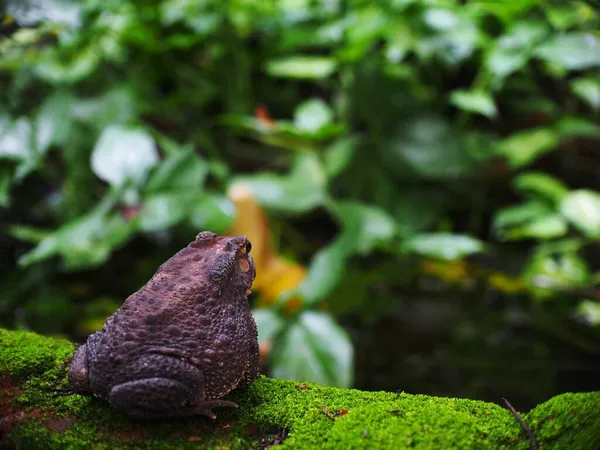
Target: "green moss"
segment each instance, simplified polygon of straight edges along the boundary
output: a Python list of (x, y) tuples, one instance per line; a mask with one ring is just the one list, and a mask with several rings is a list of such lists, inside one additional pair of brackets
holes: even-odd
[(525, 422), (534, 430), (537, 441), (546, 449), (563, 449), (567, 448), (588, 449), (600, 449), (600, 392), (592, 392), (590, 393), (570, 393), (559, 395), (544, 403), (539, 405), (524, 417)]
[[(445, 448), (476, 448), (480, 449), (529, 448), (529, 440), (511, 413), (499, 405), (472, 400), (340, 389), (261, 377), (249, 389), (233, 393), (229, 398), (239, 404), (239, 410), (219, 409), (217, 422), (202, 417), (160, 422), (133, 422), (97, 399), (76, 395), (58, 396), (55, 390), (66, 387), (67, 361), (74, 348), (70, 343), (26, 333), (0, 330), (0, 375), (7, 374), (18, 381), (20, 394), (9, 400), (25, 415), (9, 435), (9, 446), (26, 449), (41, 448), (97, 449), (146, 447), (155, 449), (218, 448), (236, 449), (257, 448), (259, 442), (273, 441), (283, 426), (289, 431), (289, 438), (283, 442), (282, 448), (413, 448), (422, 449)], [(523, 418), (535, 430), (538, 441), (548, 448), (600, 448), (600, 392), (587, 394), (565, 394), (539, 406)]]
[(38, 375), (49, 369), (56, 368), (57, 363), (61, 363), (72, 354), (74, 348), (72, 344), (66, 341), (52, 338), (45, 337), (32, 333), (15, 331), (11, 331), (0, 329), (0, 373), (7, 374), (13, 377), (18, 378), (24, 376)]

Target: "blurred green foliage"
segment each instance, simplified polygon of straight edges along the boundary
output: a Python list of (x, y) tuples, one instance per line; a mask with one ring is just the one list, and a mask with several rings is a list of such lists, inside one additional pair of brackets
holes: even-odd
[[(537, 317), (558, 310), (558, 321), (575, 315), (591, 326), (600, 324), (599, 294), (600, 184), (598, 179), (600, 130), (600, 12), (590, 1), (528, 1), (389, 0), (385, 1), (287, 0), (278, 2), (195, 0), (87, 0), (71, 3), (57, 0), (7, 3), (0, 40), (0, 216), (3, 274), (0, 284), (1, 325), (83, 336), (92, 331), (167, 258), (201, 229), (225, 233), (235, 218), (235, 208), (225, 193), (232, 184), (244, 185), (267, 210), (272, 222), (271, 238), (284, 255), (308, 265), (308, 274), (295, 293), (286, 292), (276, 304), (256, 311), (262, 342), (272, 342), (272, 374), (349, 387), (353, 378), (353, 346), (337, 319), (359, 316), (363, 324), (395, 314), (401, 304), (428, 291), (419, 261), (454, 261), (492, 254), (491, 271), (519, 278), (523, 284), (521, 308)], [(285, 302), (293, 293), (303, 300), (300, 312), (286, 313)], [(583, 337), (565, 337), (591, 352), (599, 351)], [(459, 342), (470, 333), (461, 325), (456, 330)], [(485, 302), (481, 286), (473, 297)], [(477, 277), (468, 271), (460, 279)]]

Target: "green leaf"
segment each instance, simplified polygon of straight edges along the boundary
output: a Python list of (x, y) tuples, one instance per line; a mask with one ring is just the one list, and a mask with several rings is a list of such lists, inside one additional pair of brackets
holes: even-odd
[(122, 186), (128, 179), (140, 184), (145, 181), (148, 171), (159, 162), (159, 157), (152, 137), (142, 129), (125, 127), (118, 125), (111, 125), (103, 131), (93, 150), (91, 163), (93, 172), (101, 179), (114, 186)]
[(576, 227), (582, 232), (588, 236), (594, 238), (600, 238), (600, 193), (589, 190), (576, 190), (570, 192), (563, 200), (560, 206), (561, 213)]
[(344, 201), (342, 202), (332, 202), (329, 207), (343, 227), (340, 237), (345, 247), (352, 253), (357, 253), (366, 254), (376, 247), (389, 242), (394, 236), (396, 232), (396, 225), (393, 219), (383, 210), (375, 206), (360, 203), (352, 201)]
[(407, 240), (403, 244), (403, 250), (423, 256), (446, 260), (454, 260), (476, 253), (484, 251), (484, 244), (480, 241), (470, 236), (464, 235), (445, 233), (423, 233)]
[(492, 119), (497, 115), (497, 110), (493, 99), (487, 92), (479, 91), (456, 90), (451, 93), (450, 102), (461, 109), (469, 112), (478, 113)]
[(303, 152), (295, 155), (291, 172), (286, 175), (277, 175), (269, 173), (261, 173), (256, 175), (236, 177), (231, 184), (231, 189), (241, 189), (250, 192), (257, 201), (264, 206), (271, 209), (289, 213), (302, 213), (313, 209), (322, 203), (325, 198), (325, 189), (326, 179), (324, 170), (318, 158), (313, 153)]
[(313, 256), (307, 274), (298, 287), (298, 292), (306, 304), (314, 304), (324, 299), (330, 294), (340, 281), (343, 275), (347, 258), (354, 254), (365, 254), (377, 247), (381, 247), (390, 242), (396, 233), (396, 225), (394, 221), (385, 211), (373, 206), (350, 201), (332, 202), (328, 205), (330, 210), (336, 217), (342, 228), (335, 240), (328, 246), (320, 250)]
[(13, 176), (10, 170), (5, 168), (5, 169), (0, 168), (0, 207), (8, 207), (10, 204), (10, 190), (13, 180)]
[(541, 42), (548, 35), (548, 30), (546, 25), (538, 22), (530, 21), (521, 21), (513, 24), (506, 34), (495, 40), (486, 56), (484, 64), (487, 69), (497, 80), (501, 80), (525, 66), (531, 57), (533, 49), (537, 43)]
[(307, 311), (300, 314), (297, 320), (288, 325), (280, 339), (276, 341), (272, 361), (272, 376), (278, 378), (292, 379), (300, 381), (308, 381), (326, 385), (348, 388), (352, 385), (353, 365), (353, 348), (347, 333), (328, 314), (317, 312)]
[(574, 137), (594, 139), (600, 139), (600, 126), (593, 122), (583, 118), (566, 116), (562, 118), (556, 123), (555, 128), (557, 130), (561, 137)]
[(252, 314), (257, 324), (259, 345), (264, 345), (275, 338), (284, 328), (286, 324), (284, 319), (275, 311), (271, 309), (261, 308), (252, 310)]
[(308, 305), (316, 304), (326, 298), (335, 288), (342, 278), (344, 271), (346, 259), (349, 255), (350, 249), (344, 245), (344, 241), (338, 238), (332, 244), (317, 251), (312, 258), (307, 274), (298, 287), (298, 292), (304, 303)]
[(232, 227), (236, 216), (236, 210), (235, 206), (230, 199), (225, 196), (213, 194), (204, 194), (196, 201), (190, 212), (189, 220), (194, 227), (199, 230), (209, 230), (219, 234), (224, 233)]
[(545, 153), (555, 149), (558, 144), (558, 136), (556, 132), (550, 129), (539, 129), (529, 130), (517, 133), (499, 142), (497, 145), (496, 151), (507, 158), (512, 167), (519, 168), (529, 164)]
[(193, 192), (169, 192), (165, 193), (158, 193), (149, 195), (143, 202), (142, 209), (138, 216), (141, 229), (146, 232), (164, 230), (181, 222), (190, 215), (190, 212), (198, 198), (197, 194)]
[(148, 178), (145, 188), (146, 192), (151, 193), (164, 193), (168, 191), (186, 191), (192, 193), (199, 193), (201, 190), (208, 172), (207, 164), (195, 153), (193, 149), (188, 149), (169, 157), (156, 166)]
[(544, 5), (544, 12), (546, 13), (548, 20), (552, 25), (554, 27), (562, 31), (574, 27), (581, 28), (585, 28), (586, 23), (593, 23), (597, 16), (597, 12), (594, 11), (593, 7), (581, 1), (576, 1), (574, 2), (565, 2), (562, 4), (550, 4)]
[(512, 240), (532, 238), (544, 240), (557, 238), (566, 234), (568, 227), (566, 222), (563, 217), (556, 213), (548, 213), (550, 214), (536, 216), (527, 222), (501, 231), (501, 237), (507, 240)]
[(582, 300), (577, 309), (577, 314), (582, 317), (588, 324), (596, 326), (600, 325), (600, 304), (598, 301), (586, 300)]
[[(504, 240), (513, 240), (534, 238), (543, 240), (552, 239), (563, 236), (567, 231), (568, 227), (566, 221), (559, 214), (552, 210), (545, 204), (538, 201), (531, 201), (522, 204), (504, 208), (497, 213), (494, 218), (494, 230), (499, 237)], [(558, 197), (555, 201), (559, 201)]]
[(269, 61), (266, 65), (265, 69), (268, 74), (272, 76), (279, 77), (303, 79), (321, 79), (329, 77), (336, 69), (336, 64), (335, 60), (329, 57), (313, 56), (306, 56), (298, 55)]
[(352, 137), (345, 137), (335, 141), (330, 147), (328, 147), (324, 156), (325, 170), (329, 179), (333, 178), (342, 173), (347, 166), (349, 165), (357, 150), (356, 139)]
[(44, 154), (51, 145), (61, 146), (68, 140), (71, 126), (70, 113), (72, 97), (70, 93), (63, 90), (59, 90), (47, 99), (43, 103), (38, 114), (35, 127), (36, 141), (36, 149), (39, 154)]
[(294, 126), (301, 130), (314, 133), (333, 121), (333, 112), (329, 106), (325, 102), (320, 99), (311, 99), (304, 102), (296, 109), (294, 117)]
[(33, 155), (32, 148), (32, 128), (30, 120), (24, 117), (22, 117), (14, 121), (5, 120), (0, 128), (0, 159), (4, 158), (18, 160), (25, 160)]
[(19, 263), (25, 267), (57, 255), (62, 256), (66, 267), (70, 269), (78, 269), (100, 265), (106, 261), (113, 250), (128, 240), (135, 230), (135, 222), (126, 222), (121, 216), (110, 211), (114, 203), (114, 198), (106, 198), (95, 209), (86, 214), (66, 223), (43, 239), (34, 249), (20, 258)]
[(581, 100), (585, 102), (595, 111), (600, 110), (600, 77), (589, 77), (587, 78), (578, 78), (570, 82), (571, 89)]
[(18, 239), (31, 242), (38, 243), (44, 239), (52, 233), (47, 230), (37, 228), (28, 226), (23, 226), (19, 225), (11, 227), (9, 231), (10, 235)]
[(539, 58), (551, 64), (558, 64), (570, 70), (581, 70), (600, 66), (600, 40), (593, 33), (572, 32), (556, 36), (538, 46), (535, 50), (535, 55)]
[(391, 138), (385, 150), (384, 157), (389, 169), (398, 171), (398, 176), (406, 177), (406, 168), (420, 177), (426, 179), (452, 179), (470, 173), (474, 166), (472, 158), (467, 153), (459, 136), (442, 117), (431, 115), (418, 115), (414, 117), (404, 119)]
[(61, 54), (56, 48), (52, 47), (43, 53), (35, 68), (38, 76), (43, 80), (52, 84), (74, 84), (89, 76), (97, 67), (101, 61), (100, 54), (100, 49), (90, 47), (72, 52), (66, 55)]
[(545, 251), (542, 247), (536, 253), (525, 269), (524, 276), (530, 286), (530, 290), (537, 298), (542, 299), (548, 298), (558, 292), (573, 288), (584, 286), (588, 283), (589, 277), (589, 272), (586, 262), (574, 252), (567, 252), (560, 254), (553, 254)]
[(100, 96), (91, 98), (73, 100), (72, 108), (72, 112), (73, 119), (84, 122), (88, 125), (93, 127), (99, 132), (112, 124), (114, 125), (119, 124), (124, 125), (133, 121), (138, 116), (137, 105), (137, 100), (131, 87), (126, 85), (114, 87), (104, 94)]
[(503, 229), (520, 225), (552, 213), (548, 206), (538, 201), (531, 201), (522, 204), (506, 207), (499, 210), (494, 217), (494, 227), (497, 232), (501, 233)]
[(31, 121), (28, 118), (22, 117), (14, 121), (5, 120), (0, 123), (0, 160), (5, 159), (10, 159), (19, 162), (14, 177), (17, 181), (21, 180), (31, 172), (39, 167), (41, 160), (35, 151), (34, 144), (34, 139)]
[(568, 187), (558, 179), (552, 176), (542, 172), (527, 172), (521, 174), (515, 178), (513, 183), (516, 189), (525, 193), (532, 193), (537, 196), (547, 199), (556, 204), (561, 201), (564, 196), (568, 193)]

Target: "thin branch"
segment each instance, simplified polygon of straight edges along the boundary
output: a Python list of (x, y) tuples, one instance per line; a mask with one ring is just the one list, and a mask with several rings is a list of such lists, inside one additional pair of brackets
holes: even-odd
[(531, 443), (530, 450), (537, 450), (538, 446), (532, 429), (528, 427), (519, 414), (507, 399), (503, 397), (503, 400), (506, 406), (510, 411), (519, 423), (521, 427), (527, 434)]

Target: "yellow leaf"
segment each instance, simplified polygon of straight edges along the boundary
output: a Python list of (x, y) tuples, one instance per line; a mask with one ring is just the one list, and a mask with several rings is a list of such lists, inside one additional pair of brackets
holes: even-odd
[[(240, 185), (233, 185), (229, 190), (228, 195), (236, 207), (237, 215), (233, 226), (228, 235), (246, 235), (252, 244), (252, 254), (257, 272), (257, 276), (252, 288), (259, 291), (269, 303), (278, 298), (282, 293), (295, 288), (306, 275), (306, 269), (301, 265), (284, 259), (271, 247), (269, 224), (265, 213), (259, 204), (255, 201), (250, 192)], [(295, 300), (291, 297), (290, 301)]]

